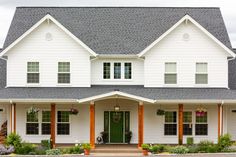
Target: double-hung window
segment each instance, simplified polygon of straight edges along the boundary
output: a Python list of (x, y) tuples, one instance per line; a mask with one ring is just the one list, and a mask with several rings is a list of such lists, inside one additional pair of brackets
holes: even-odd
[(111, 78), (110, 74), (111, 75), (110, 69), (111, 71), (110, 66), (112, 65), (108, 62), (104, 62), (106, 63), (103, 63), (103, 79), (110, 79)]
[(132, 63), (124, 63), (124, 71), (125, 79), (132, 79)]
[(70, 62), (58, 62), (58, 83), (61, 84), (69, 84), (70, 82)]
[(206, 63), (196, 63), (196, 69), (195, 80), (195, 84), (208, 84), (208, 64)]
[(121, 63), (119, 62), (115, 62), (114, 65), (114, 79), (121, 79)]
[(69, 135), (70, 133), (70, 126), (69, 115), (69, 111), (58, 111), (57, 114), (57, 134), (60, 135)]
[(166, 111), (165, 114), (165, 118), (164, 131), (164, 135), (177, 135), (177, 112), (175, 111)]
[(199, 116), (196, 114), (196, 118), (195, 129), (195, 135), (208, 135), (208, 125), (207, 121), (208, 122), (207, 118), (208, 118), (207, 112), (204, 113), (206, 114)]
[(32, 113), (28, 113), (27, 111), (26, 115), (26, 119), (27, 117), (26, 122), (26, 134), (29, 135), (38, 135), (39, 133), (39, 125), (38, 112), (33, 114)]
[(34, 83), (32, 84), (37, 83), (39, 83), (39, 75), (40, 77), (39, 70), (39, 62), (27, 62), (27, 83)]
[(165, 67), (164, 82), (166, 84), (177, 84), (177, 67), (175, 62), (169, 62), (165, 63)]
[(42, 118), (41, 131), (42, 135), (49, 135), (50, 134), (50, 130), (51, 126), (50, 128), (50, 122), (51, 112), (49, 111), (42, 111)]
[(186, 135), (192, 135), (192, 112), (190, 111), (185, 111), (187, 112), (183, 112), (183, 134)]

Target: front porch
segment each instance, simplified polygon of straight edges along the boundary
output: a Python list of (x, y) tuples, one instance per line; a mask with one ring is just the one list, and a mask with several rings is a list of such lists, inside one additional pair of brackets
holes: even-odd
[[(195, 144), (202, 140), (210, 140), (216, 143), (219, 136), (225, 133), (230, 133), (236, 141), (236, 129), (233, 124), (236, 117), (235, 108), (233, 104), (224, 104), (208, 102), (195, 103), (187, 102), (179, 104), (174, 102), (158, 103), (153, 103), (145, 101), (141, 99), (119, 95), (112, 95), (93, 99), (88, 99), (83, 102), (57, 102), (53, 103), (43, 102), (14, 102), (10, 104), (4, 103), (0, 104), (0, 107), (4, 109), (4, 112), (1, 112), (1, 123), (7, 120), (7, 133), (14, 132), (19, 134), (23, 140), (33, 143), (39, 143), (43, 140), (50, 139), (54, 147), (61, 144), (90, 143), (94, 148), (96, 143), (98, 143), (97, 138), (104, 131), (108, 133), (107, 143), (124, 144), (128, 143), (126, 135), (126, 132), (131, 131), (132, 133), (131, 144), (136, 144), (139, 148), (142, 143), (178, 144), (186, 143), (187, 137), (193, 137)], [(30, 119), (27, 115), (27, 110), (32, 106), (39, 109), (36, 119)], [(200, 107), (206, 109), (206, 116), (199, 119), (196, 114), (196, 110)], [(79, 111), (78, 115), (71, 115), (67, 113), (72, 107)], [(156, 113), (159, 108), (163, 110), (167, 113), (161, 116)], [(120, 107), (115, 112), (115, 107)]]

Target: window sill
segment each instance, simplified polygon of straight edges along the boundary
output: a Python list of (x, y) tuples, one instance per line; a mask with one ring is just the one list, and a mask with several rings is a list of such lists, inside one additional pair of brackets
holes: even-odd
[(24, 86), (29, 87), (40, 87), (42, 85), (38, 83), (32, 84), (32, 83), (28, 83)]
[(60, 87), (69, 87), (73, 86), (69, 83), (70, 84), (58, 84), (55, 86)]
[(163, 87), (171, 87), (169, 88), (174, 87), (179, 87), (179, 85), (177, 84), (164, 84)]
[(132, 79), (102, 79), (104, 83), (105, 82), (132, 82), (134, 80)]

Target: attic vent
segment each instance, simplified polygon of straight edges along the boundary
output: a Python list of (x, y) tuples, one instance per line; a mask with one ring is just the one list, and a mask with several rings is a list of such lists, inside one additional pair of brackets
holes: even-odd
[(50, 33), (46, 33), (45, 38), (47, 41), (51, 41), (53, 38), (52, 39), (52, 34)]
[(184, 33), (183, 36), (183, 40), (188, 41), (190, 39), (190, 35), (188, 33)]

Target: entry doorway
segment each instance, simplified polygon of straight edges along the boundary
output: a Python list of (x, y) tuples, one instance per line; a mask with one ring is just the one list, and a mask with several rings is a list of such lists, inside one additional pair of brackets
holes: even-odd
[(108, 133), (108, 138), (106, 141), (109, 143), (127, 143), (127, 138), (126, 136), (128, 131), (129, 133), (130, 129), (130, 112), (128, 111), (117, 111), (119, 112), (113, 111), (105, 111), (104, 114), (104, 131)]

